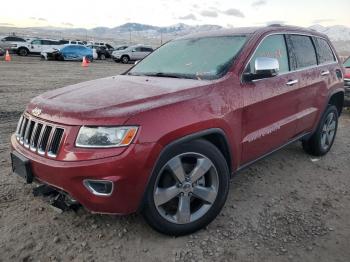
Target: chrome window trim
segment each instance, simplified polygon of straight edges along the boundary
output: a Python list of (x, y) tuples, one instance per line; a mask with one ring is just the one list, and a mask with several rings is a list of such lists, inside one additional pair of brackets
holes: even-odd
[[(241, 84), (248, 83), (243, 80), (243, 77), (244, 73), (258, 49), (262, 43), (267, 37), (275, 35), (300, 35), (304, 36), (320, 38), (326, 41), (330, 48), (331, 48), (335, 61), (332, 62), (319, 64), (292, 70), (279, 74), (275, 77), (281, 76), (292, 73), (310, 69), (313, 68), (321, 67), (327, 65), (338, 64), (338, 58), (334, 50), (332, 45), (330, 45), (328, 39), (324, 37), (305, 33), (301, 33), (284, 31), (280, 31), (280, 32), (269, 33), (262, 38), (256, 47), (253, 53), (250, 55), (247, 63), (245, 63), (244, 68), (241, 74), (240, 78)], [(266, 79), (270, 79), (268, 78), (260, 78), (262, 79), (258, 79), (250, 81), (251, 82), (255, 82)], [(286, 43), (285, 42), (286, 46), (287, 52), (289, 51)], [(315, 51), (317, 57), (317, 51), (315, 46)]]

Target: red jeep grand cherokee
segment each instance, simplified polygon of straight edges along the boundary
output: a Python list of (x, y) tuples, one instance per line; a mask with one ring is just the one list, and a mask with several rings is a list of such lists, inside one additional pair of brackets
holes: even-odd
[(82, 83), (48, 92), (33, 99), (27, 107), (12, 138), (12, 159), (14, 173), (25, 177), (27, 182), (36, 181), (50, 186), (70, 196), (92, 212), (102, 213), (125, 214), (140, 211), (151, 226), (161, 232), (173, 235), (181, 235), (193, 232), (205, 226), (215, 218), (223, 207), (228, 194), (230, 176), (259, 159), (292, 142), (300, 140), (306, 152), (319, 156), (326, 154), (333, 144), (344, 99), (343, 71), (333, 47), (326, 36), (313, 31), (292, 27), (272, 26), (263, 28), (245, 28), (190, 35), (172, 41), (162, 46), (124, 74)]

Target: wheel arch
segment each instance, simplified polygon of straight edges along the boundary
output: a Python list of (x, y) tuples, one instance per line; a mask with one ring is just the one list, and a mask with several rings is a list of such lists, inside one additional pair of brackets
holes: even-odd
[(18, 55), (21, 49), (25, 49), (27, 52), (28, 55), (30, 52), (29, 48), (28, 48), (24, 46), (20, 46), (17, 50), (16, 54), (17, 53)]
[(205, 140), (211, 143), (218, 148), (218, 149), (223, 155), (227, 163), (229, 170), (231, 176), (233, 171), (232, 160), (232, 153), (229, 145), (229, 141), (224, 131), (220, 128), (210, 128), (205, 130), (204, 130), (193, 133), (177, 139), (169, 143), (162, 149), (154, 163), (145, 187), (137, 212), (141, 211), (144, 205), (146, 191), (149, 185), (150, 180), (157, 165), (162, 155), (164, 154), (174, 146), (176, 145), (185, 143), (196, 140), (201, 139)]
[(340, 116), (342, 112), (344, 103), (344, 91), (342, 90), (336, 90), (336, 91), (332, 93), (329, 97), (327, 105), (332, 105), (336, 106), (338, 111), (338, 115)]

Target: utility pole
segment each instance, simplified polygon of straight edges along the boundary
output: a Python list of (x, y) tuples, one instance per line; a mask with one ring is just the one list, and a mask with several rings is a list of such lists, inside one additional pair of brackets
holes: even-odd
[(131, 30), (129, 28), (129, 43), (131, 46)]

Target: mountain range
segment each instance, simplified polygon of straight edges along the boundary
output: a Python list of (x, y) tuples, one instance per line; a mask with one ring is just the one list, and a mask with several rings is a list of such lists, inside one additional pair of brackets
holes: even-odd
[[(112, 28), (106, 27), (96, 27), (91, 29), (79, 28), (36, 27), (26, 28), (4, 27), (0, 27), (0, 34), (5, 35), (12, 33), (34, 37), (61, 38), (66, 38), (86, 40), (104, 40), (116, 43), (143, 42), (158, 45), (161, 39), (165, 41), (175, 37), (195, 32), (201, 32), (222, 29), (223, 27), (216, 25), (189, 25), (182, 23), (169, 26), (157, 26), (138, 23), (126, 23)], [(325, 34), (339, 47), (340, 51), (349, 52), (350, 54), (350, 27), (339, 25), (332, 26), (312, 25), (309, 28)]]
[[(194, 26), (181, 23), (169, 26), (156, 26), (138, 23), (126, 23), (112, 28), (106, 27), (96, 27), (91, 29), (79, 28), (69, 28), (47, 27), (37, 27), (21, 28), (7, 27), (9, 32), (22, 32), (22, 34), (32, 35), (36, 35), (40, 34), (45, 35), (60, 35), (65, 36), (76, 35), (87, 36), (95, 38), (120, 38), (120, 36), (132, 34), (142, 34), (146, 37), (151, 37), (158, 36), (161, 34), (177, 36), (195, 32), (201, 32), (222, 29), (223, 27), (216, 25), (194, 25)], [(321, 25), (314, 25), (309, 27), (309, 28), (325, 34), (335, 41), (343, 40), (345, 41), (350, 40), (350, 28), (342, 25), (338, 25), (326, 27)], [(2, 33), (6, 27), (2, 27)]]

